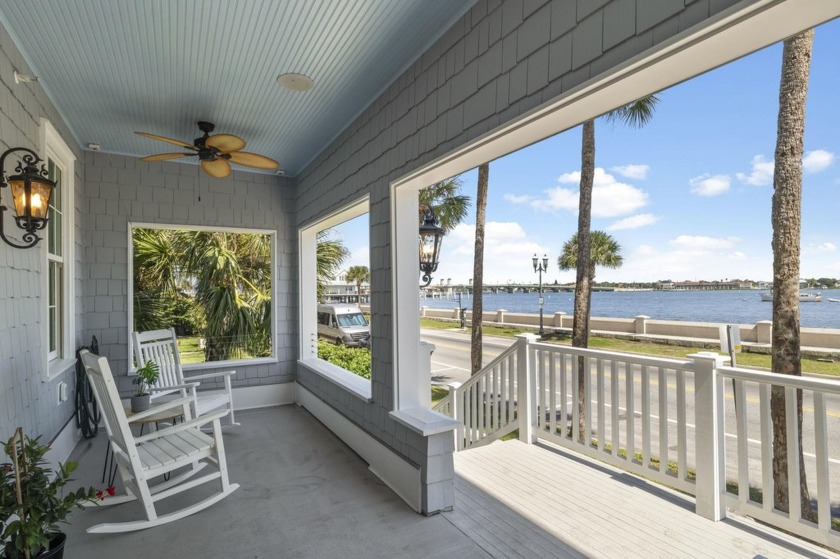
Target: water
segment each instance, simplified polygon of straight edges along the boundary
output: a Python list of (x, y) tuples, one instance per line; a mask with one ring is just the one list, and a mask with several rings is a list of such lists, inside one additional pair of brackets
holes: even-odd
[[(751, 324), (763, 320), (771, 320), (772, 303), (760, 301), (760, 291), (754, 290), (739, 291), (641, 291), (593, 292), (591, 315), (598, 317), (615, 317), (630, 318), (640, 315), (647, 315), (653, 319), (721, 323)], [(828, 298), (840, 299), (840, 289), (820, 290), (822, 302), (809, 302), (800, 304), (800, 321), (802, 327), (827, 328), (840, 329), (840, 303), (829, 302)], [(483, 306), (485, 312), (503, 309), (512, 312), (539, 313), (538, 294), (534, 293), (513, 293), (483, 294)], [(544, 293), (544, 312), (547, 317), (558, 311), (573, 314), (573, 293)], [(420, 298), (419, 305), (434, 308), (454, 308), (458, 306), (457, 296), (442, 299)], [(462, 306), (472, 309), (472, 297), (462, 293)]]

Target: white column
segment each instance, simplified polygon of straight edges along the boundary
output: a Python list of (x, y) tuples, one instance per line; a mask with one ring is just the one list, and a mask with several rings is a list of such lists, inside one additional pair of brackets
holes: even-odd
[(519, 440), (529, 444), (537, 441), (533, 433), (533, 426), (535, 422), (535, 373), (531, 364), (531, 351), (530, 344), (538, 340), (539, 336), (532, 334), (521, 334), (516, 336), (518, 345), (517, 354), (517, 371)]
[(723, 388), (722, 378), (716, 372), (717, 367), (723, 365), (726, 357), (713, 352), (700, 352), (687, 356), (694, 360), (695, 406), (696, 506), (694, 512), (711, 520), (718, 521), (726, 517), (726, 509), (723, 494), (725, 490), (725, 474)]

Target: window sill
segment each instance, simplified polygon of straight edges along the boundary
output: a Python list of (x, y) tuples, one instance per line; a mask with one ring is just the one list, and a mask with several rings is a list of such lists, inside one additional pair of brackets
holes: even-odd
[[(239, 367), (251, 366), (277, 363), (278, 359), (274, 357), (266, 357), (264, 358), (258, 358), (243, 360), (236, 360), (218, 361), (198, 363), (182, 364), (182, 370), (185, 372), (199, 371), (211, 369), (235, 369)], [(128, 373), (128, 376), (136, 376), (136, 368), (131, 368)]]
[(46, 376), (42, 376), (42, 382), (50, 382), (66, 372), (71, 368), (75, 367), (76, 361), (75, 359), (54, 359), (48, 363), (48, 370)]
[(371, 381), (323, 360), (315, 358), (308, 358), (310, 359), (299, 360), (298, 364), (326, 379), (345, 390), (352, 395), (368, 403), (372, 402)]
[(457, 428), (461, 425), (458, 421), (427, 408), (421, 407), (391, 411), (389, 414), (392, 418), (406, 427), (426, 437), (433, 435), (451, 431)]

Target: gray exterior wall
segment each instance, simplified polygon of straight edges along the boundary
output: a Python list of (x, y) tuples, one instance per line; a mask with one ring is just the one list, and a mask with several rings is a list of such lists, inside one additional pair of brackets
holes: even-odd
[(235, 365), (234, 387), (293, 381), (297, 333), (297, 245), (294, 224), (294, 180), (270, 175), (236, 171), (227, 179), (210, 179), (195, 165), (170, 162), (140, 162), (138, 158), (87, 151), (85, 155), (86, 189), (83, 205), (86, 216), (84, 232), (85, 242), (84, 263), (86, 271), (83, 294), (86, 308), (85, 340), (96, 334), (101, 354), (107, 356), (122, 393), (131, 391), (131, 380), (126, 376), (129, 365), (128, 346), (128, 223), (155, 223), (171, 225), (256, 228), (276, 231), (276, 284), (274, 315), (277, 334), (275, 344), (278, 363), (258, 365)]
[[(72, 390), (74, 382), (73, 368), (49, 382), (42, 381), (41, 351), (46, 352), (46, 342), (41, 336), (42, 312), (46, 305), (41, 286), (42, 276), (46, 268), (46, 256), (42, 242), (35, 248), (19, 250), (0, 242), (0, 440), (7, 441), (16, 427), (22, 426), (28, 436), (43, 435), (44, 440), (50, 440), (73, 417), (73, 397), (59, 405), (57, 385), (66, 381)], [(85, 322), (82, 292), (83, 267), (81, 263), (85, 217), (80, 210), (84, 196), (84, 168), (81, 163), (82, 153), (65, 123), (39, 84), (15, 84), (12, 72), (32, 73), (5, 28), (0, 25), (0, 151), (15, 147), (26, 147), (42, 155), (39, 134), (40, 118), (46, 118), (53, 124), (77, 157), (75, 168), (75, 231), (73, 235), (75, 247), (75, 338), (67, 341), (73, 347), (80, 345)], [(18, 228), (7, 214), (4, 225), (7, 235), (19, 239)], [(4, 188), (1, 193), (3, 206), (12, 207), (10, 189)], [(12, 171), (17, 158), (11, 155), (6, 168)]]
[[(392, 306), (389, 184), (394, 180), (508, 122), (734, 4), (734, 0), (554, 0), (481, 0), (381, 95), (351, 125), (298, 176), (297, 224), (304, 225), (370, 193), (370, 240), (373, 325), (373, 403), (364, 403), (306, 368), (298, 367), (298, 381), (350, 420), (421, 468), (425, 482), (430, 471), (432, 456), (428, 441), (389, 418), (388, 412), (393, 409), (394, 376), (391, 346)], [(424, 499), (433, 500), (440, 486), (426, 486)]]

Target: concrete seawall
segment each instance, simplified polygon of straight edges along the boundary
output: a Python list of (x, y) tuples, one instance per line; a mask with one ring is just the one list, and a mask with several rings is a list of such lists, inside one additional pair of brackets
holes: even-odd
[[(719, 349), (721, 324), (714, 323), (657, 320), (641, 315), (634, 318), (620, 318), (592, 317), (590, 321), (591, 332), (595, 335), (661, 343)], [(840, 329), (801, 328), (801, 342), (804, 353), (819, 356), (831, 355), (840, 358)], [(770, 352), (772, 321), (760, 321), (754, 324), (739, 324), (740, 336), (745, 351), (764, 353)], [(515, 326), (539, 329), (539, 314), (515, 313), (501, 309), (483, 312), (483, 325)], [(571, 333), (573, 318), (571, 314), (556, 312), (544, 316), (544, 330), (551, 332)], [(458, 322), (458, 308), (449, 309), (420, 307), (420, 317)], [(466, 317), (468, 323), (472, 318), (472, 312), (467, 310)], [(367, 309), (368, 305), (362, 305), (362, 309)]]

